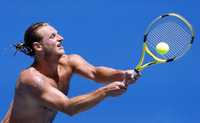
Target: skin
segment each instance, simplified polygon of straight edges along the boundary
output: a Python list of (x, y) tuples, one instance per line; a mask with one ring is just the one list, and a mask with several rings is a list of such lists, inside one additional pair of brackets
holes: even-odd
[[(111, 68), (105, 67), (96, 67), (90, 64), (86, 61), (79, 55), (65, 55), (64, 50), (60, 43), (64, 40), (62, 36), (58, 34), (57, 30), (52, 27), (53, 26), (48, 25), (40, 28), (37, 33), (43, 37), (42, 41), (33, 43), (33, 47), (35, 52), (35, 59), (33, 64), (29, 67), (21, 72), (16, 83), (15, 95), (13, 100), (7, 113), (2, 122), (5, 123), (51, 123), (56, 115), (57, 111), (60, 111), (68, 115), (72, 116), (93, 107), (103, 100), (107, 97), (114, 96), (118, 96), (122, 94), (126, 91), (128, 84), (134, 83), (139, 76), (139, 74), (135, 73), (131, 70), (116, 70)], [(68, 92), (71, 78), (74, 73), (80, 74), (82, 76), (100, 83), (106, 84), (104, 86), (92, 92), (75, 97), (71, 98), (67, 97)]]

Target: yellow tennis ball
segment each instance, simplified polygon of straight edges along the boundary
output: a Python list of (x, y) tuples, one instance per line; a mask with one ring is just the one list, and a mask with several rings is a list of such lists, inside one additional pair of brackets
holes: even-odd
[(168, 44), (164, 42), (161, 42), (156, 45), (156, 49), (157, 53), (161, 54), (162, 55), (167, 54), (169, 51), (169, 45)]

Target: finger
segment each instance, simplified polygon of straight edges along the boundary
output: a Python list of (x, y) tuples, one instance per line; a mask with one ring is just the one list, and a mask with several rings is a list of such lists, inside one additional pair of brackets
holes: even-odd
[(120, 89), (128, 90), (127, 89), (128, 83), (125, 81), (120, 85), (119, 84)]
[(127, 71), (126, 73), (125, 71), (124, 78), (123, 82), (125, 86), (128, 86), (128, 81), (126, 80), (129, 80), (130, 75)]
[(115, 91), (111, 93), (112, 96), (116, 96), (121, 95), (125, 92), (127, 91), (124, 89), (120, 89), (122, 90)]

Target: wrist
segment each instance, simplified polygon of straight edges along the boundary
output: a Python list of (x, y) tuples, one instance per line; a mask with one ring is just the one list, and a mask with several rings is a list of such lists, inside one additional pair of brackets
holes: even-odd
[(108, 95), (107, 96), (108, 89), (104, 87), (97, 89), (96, 92), (97, 93), (103, 97), (107, 97)]

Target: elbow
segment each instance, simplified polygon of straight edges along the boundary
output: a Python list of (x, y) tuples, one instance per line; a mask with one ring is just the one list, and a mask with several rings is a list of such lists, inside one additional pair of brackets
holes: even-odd
[(76, 114), (68, 114), (68, 116), (72, 117), (73, 116)]
[(66, 114), (71, 117), (75, 116), (75, 115), (79, 113), (74, 111), (70, 110), (72, 111), (68, 110), (70, 111), (65, 111), (65, 115)]
[(67, 115), (72, 117), (73, 115), (74, 117), (75, 113), (69, 112), (66, 113), (67, 112), (65, 112)]
[(65, 107), (61, 109), (63, 109), (62, 112), (64, 112), (66, 115), (73, 116), (79, 113), (79, 112), (76, 108), (75, 106), (74, 108), (74, 106), (70, 104), (71, 105), (68, 104), (67, 106), (63, 106)]
[(79, 113), (73, 110), (68, 110), (64, 112), (66, 113), (64, 114), (68, 114), (67, 115), (72, 117), (73, 116)]

